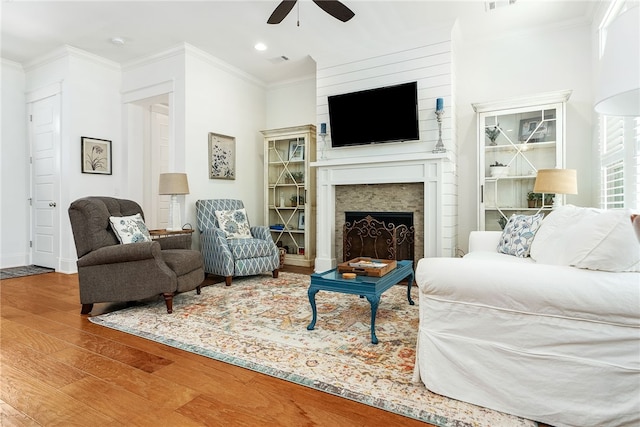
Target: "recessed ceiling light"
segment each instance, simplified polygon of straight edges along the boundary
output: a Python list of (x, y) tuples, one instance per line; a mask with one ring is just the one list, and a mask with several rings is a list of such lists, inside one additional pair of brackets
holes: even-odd
[(264, 43), (258, 42), (254, 47), (256, 50), (260, 51), (264, 51), (268, 48), (267, 47)]
[(110, 40), (112, 44), (120, 46), (125, 44), (126, 42), (124, 38), (120, 37), (114, 37)]

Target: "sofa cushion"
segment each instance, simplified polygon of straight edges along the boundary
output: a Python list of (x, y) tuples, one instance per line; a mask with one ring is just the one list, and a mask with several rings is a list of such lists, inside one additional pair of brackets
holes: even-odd
[(245, 209), (241, 209), (218, 211), (214, 211), (220, 227), (225, 233), (227, 239), (238, 238), (251, 238), (252, 236), (250, 231), (250, 227)]
[(572, 266), (580, 268), (615, 272), (634, 271), (640, 271), (640, 248), (629, 219), (632, 211), (626, 209), (604, 210), (592, 208), (582, 208), (569, 205), (558, 208), (549, 214), (538, 231), (531, 248), (531, 257), (539, 263)]
[(513, 214), (505, 226), (500, 240), (497, 247), (497, 252), (520, 257), (528, 257), (529, 255), (531, 244), (544, 216), (542, 213), (532, 215), (525, 215)]
[(114, 231), (120, 243), (125, 244), (140, 242), (147, 242), (151, 241), (151, 237), (142, 217), (138, 212), (137, 214), (129, 216), (110, 216), (109, 220)]

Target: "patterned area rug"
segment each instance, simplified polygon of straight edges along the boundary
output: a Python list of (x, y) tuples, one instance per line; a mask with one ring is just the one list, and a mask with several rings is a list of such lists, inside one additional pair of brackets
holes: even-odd
[(27, 276), (48, 273), (56, 271), (51, 268), (37, 266), (35, 265), (31, 265), (29, 266), (25, 266), (0, 269), (0, 280)]
[(416, 305), (408, 305), (405, 286), (394, 286), (382, 295), (376, 318), (376, 334), (380, 342), (377, 346), (370, 342), (370, 307), (367, 300), (358, 296), (321, 291), (316, 296), (318, 318), (314, 331), (305, 329), (311, 320), (311, 310), (307, 294), (310, 278), (305, 275), (281, 272), (278, 279), (265, 275), (248, 278), (235, 278), (231, 287), (218, 284), (203, 288), (200, 297), (193, 292), (177, 295), (174, 300), (174, 313), (168, 316), (163, 300), (90, 318), (95, 323), (319, 390), (443, 427), (482, 426), (535, 426), (536, 423), (431, 393), (421, 384), (411, 383), (418, 323), (418, 288), (411, 293)]

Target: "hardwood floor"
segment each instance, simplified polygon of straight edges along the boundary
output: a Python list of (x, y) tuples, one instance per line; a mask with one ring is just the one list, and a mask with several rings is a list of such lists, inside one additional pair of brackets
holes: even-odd
[[(121, 426), (266, 426), (430, 426), (424, 423), (331, 395), (93, 324), (80, 314), (77, 275), (50, 273), (0, 281), (0, 373), (1, 391), (0, 398), (1, 426)], [(93, 315), (122, 308), (124, 304), (95, 304)], [(286, 268), (287, 271), (309, 273), (308, 269)], [(206, 284), (212, 284), (221, 280), (208, 278)]]

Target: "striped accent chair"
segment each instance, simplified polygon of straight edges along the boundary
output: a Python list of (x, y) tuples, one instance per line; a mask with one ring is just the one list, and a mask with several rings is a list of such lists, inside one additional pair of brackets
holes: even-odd
[(215, 211), (233, 211), (244, 208), (243, 201), (234, 199), (209, 199), (196, 201), (196, 218), (197, 226), (200, 232), (201, 250), (204, 260), (204, 268), (205, 274), (212, 274), (225, 277), (226, 286), (231, 285), (233, 277), (255, 275), (267, 271), (271, 271), (274, 278), (278, 278), (279, 256), (278, 249), (274, 243), (268, 228), (264, 226), (250, 226), (251, 237), (245, 238), (228, 238), (224, 230), (220, 226)]

